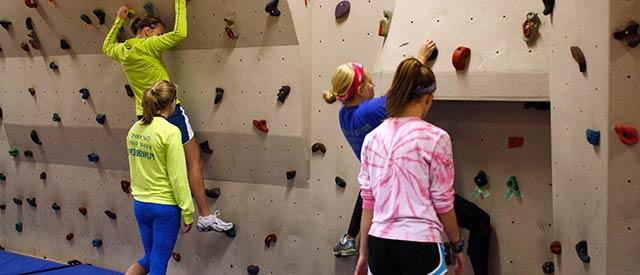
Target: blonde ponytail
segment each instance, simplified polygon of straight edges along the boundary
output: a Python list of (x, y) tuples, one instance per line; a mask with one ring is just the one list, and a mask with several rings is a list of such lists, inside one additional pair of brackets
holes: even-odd
[(142, 100), (143, 112), (142, 124), (145, 125), (150, 124), (153, 120), (154, 116), (166, 108), (176, 99), (176, 95), (177, 91), (175, 84), (165, 80), (162, 80), (157, 82), (148, 90), (144, 92)]

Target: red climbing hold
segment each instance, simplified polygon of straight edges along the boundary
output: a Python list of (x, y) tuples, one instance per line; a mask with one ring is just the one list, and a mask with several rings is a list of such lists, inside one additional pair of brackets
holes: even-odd
[(208, 140), (199, 144), (201, 151), (207, 154), (212, 154), (213, 152), (213, 151), (210, 147), (209, 142)]
[(263, 119), (262, 120), (258, 120), (254, 119), (253, 122), (254, 127), (260, 131), (264, 133), (268, 133), (269, 131), (268, 127), (267, 126), (267, 121)]
[(172, 253), (172, 257), (176, 262), (180, 262), (181, 258), (181, 255), (179, 253), (173, 252)]
[(20, 45), (20, 48), (24, 50), (26, 52), (30, 52), (30, 49), (28, 44), (24, 42), (23, 41)]
[(622, 142), (627, 145), (632, 145), (639, 142), (638, 132), (636, 128), (630, 125), (626, 125), (618, 124), (619, 125), (615, 125), (615, 130), (619, 137)]
[(583, 53), (579, 47), (573, 46), (570, 48), (571, 52), (571, 53), (575, 61), (578, 63), (580, 72), (584, 72), (587, 70), (587, 66), (585, 57)]
[(86, 207), (81, 207), (77, 210), (83, 215), (86, 215), (88, 211)]
[(383, 19), (379, 21), (379, 24), (378, 35), (386, 38), (389, 32), (391, 22), (392, 18), (392, 12), (388, 10), (384, 10), (383, 13)]
[(35, 1), (37, 0), (24, 0), (25, 5), (30, 8), (37, 8), (38, 6), (37, 2)]
[(270, 247), (271, 247), (272, 244), (277, 242), (277, 236), (274, 234), (270, 234), (264, 239), (265, 246)]
[(68, 233), (66, 236), (66, 240), (68, 241), (72, 241), (74, 237), (74, 234), (72, 233)]
[(124, 180), (122, 180), (121, 183), (121, 187), (124, 193), (129, 194), (131, 191), (131, 185), (130, 181)]
[(456, 70), (465, 70), (466, 66), (466, 60), (470, 57), (471, 51), (469, 48), (461, 46), (461, 47), (456, 48), (454, 52), (452, 57), (452, 61), (453, 65)]
[(550, 250), (552, 254), (560, 255), (562, 251), (562, 247), (560, 242), (558, 241), (553, 241), (550, 246)]
[(513, 148), (522, 147), (524, 144), (524, 138), (522, 137), (509, 137), (508, 142), (508, 148)]

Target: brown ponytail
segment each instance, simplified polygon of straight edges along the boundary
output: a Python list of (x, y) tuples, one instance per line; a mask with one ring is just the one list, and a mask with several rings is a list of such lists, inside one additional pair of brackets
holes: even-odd
[(149, 15), (145, 15), (143, 16), (134, 18), (130, 23), (130, 28), (133, 34), (136, 35), (145, 27), (151, 26), (155, 24), (159, 24), (164, 25), (162, 21), (158, 18), (154, 16)]
[(154, 116), (169, 106), (176, 98), (177, 88), (174, 84), (166, 80), (162, 80), (157, 82), (148, 90), (144, 92), (142, 100), (143, 112), (142, 124), (145, 125), (150, 124), (153, 120)]
[(435, 75), (429, 67), (424, 65), (416, 58), (407, 58), (400, 63), (397, 68), (390, 88), (387, 93), (387, 99), (386, 108), (388, 117), (399, 117), (407, 105), (413, 101), (420, 98), (411, 92), (419, 86), (428, 87), (435, 83)]

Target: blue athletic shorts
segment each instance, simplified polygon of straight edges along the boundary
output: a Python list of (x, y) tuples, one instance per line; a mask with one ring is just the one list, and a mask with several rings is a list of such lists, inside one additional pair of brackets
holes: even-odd
[[(181, 137), (183, 145), (189, 142), (194, 136), (194, 132), (191, 127), (189, 120), (181, 105), (182, 104), (177, 104), (174, 111), (167, 120), (174, 125), (179, 129), (181, 133)], [(137, 116), (138, 120), (142, 119), (142, 116)]]

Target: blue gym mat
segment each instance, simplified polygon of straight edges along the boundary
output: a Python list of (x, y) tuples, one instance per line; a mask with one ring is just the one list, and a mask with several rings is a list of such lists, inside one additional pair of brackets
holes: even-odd
[(71, 266), (66, 265), (32, 257), (12, 253), (4, 251), (0, 251), (0, 273), (9, 275), (28, 274), (65, 275), (79, 275), (83, 274), (100, 275), (110, 275), (123, 274), (121, 273), (84, 264)]

